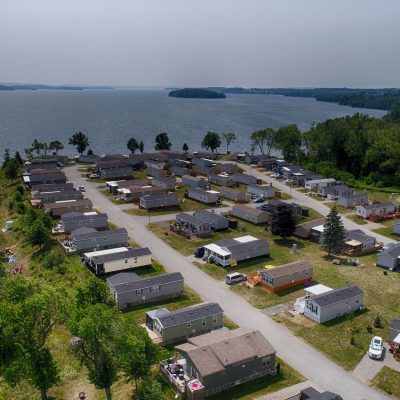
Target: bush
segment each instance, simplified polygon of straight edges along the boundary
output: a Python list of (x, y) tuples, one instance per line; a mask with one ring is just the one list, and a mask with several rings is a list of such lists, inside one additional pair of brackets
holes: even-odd
[(64, 274), (66, 271), (65, 260), (66, 262), (66, 257), (61, 248), (55, 247), (44, 257), (42, 264), (45, 269), (53, 269), (51, 270), (57, 269), (57, 270), (60, 274)]

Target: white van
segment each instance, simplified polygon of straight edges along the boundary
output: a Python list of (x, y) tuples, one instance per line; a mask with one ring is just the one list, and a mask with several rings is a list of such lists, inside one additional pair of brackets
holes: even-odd
[(245, 274), (237, 272), (235, 272), (225, 276), (225, 283), (229, 285), (231, 285), (246, 281), (247, 280), (247, 276)]

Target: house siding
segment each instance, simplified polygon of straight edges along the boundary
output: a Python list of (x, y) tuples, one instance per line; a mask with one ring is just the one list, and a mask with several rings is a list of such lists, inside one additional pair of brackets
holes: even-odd
[(264, 223), (268, 221), (268, 214), (264, 212), (260, 212), (257, 216), (251, 212), (252, 209), (248, 212), (244, 209), (234, 206), (232, 209), (232, 215), (241, 219), (245, 220), (254, 224), (260, 224)]
[(114, 233), (107, 236), (103, 236), (95, 238), (76, 238), (72, 237), (72, 241), (75, 246), (77, 251), (80, 252), (91, 250), (95, 251), (103, 249), (126, 246), (128, 243), (128, 236), (126, 232), (122, 233)]
[(70, 232), (76, 229), (83, 227), (89, 227), (97, 229), (104, 229), (108, 227), (108, 219), (107, 214), (100, 214), (96, 215), (87, 216), (83, 215), (75, 220), (63, 221), (61, 222), (65, 232)]
[(205, 204), (214, 204), (218, 203), (219, 195), (215, 193), (211, 193), (205, 190), (201, 189), (188, 189), (187, 192), (187, 197), (201, 202)]

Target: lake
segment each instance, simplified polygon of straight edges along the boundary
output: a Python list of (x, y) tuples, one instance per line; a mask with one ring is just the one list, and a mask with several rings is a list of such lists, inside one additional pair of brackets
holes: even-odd
[[(5, 148), (9, 147), (12, 154), (18, 149), (24, 157), (23, 150), (31, 145), (32, 141), (36, 138), (41, 141), (61, 140), (65, 145), (64, 154), (72, 155), (76, 152), (67, 144), (69, 136), (79, 130), (88, 135), (91, 149), (98, 154), (123, 152), (127, 154), (126, 143), (130, 137), (142, 139), (145, 145), (145, 151), (152, 151), (154, 147), (154, 137), (161, 132), (167, 132), (174, 148), (181, 149), (184, 142), (188, 143), (190, 151), (200, 150), (202, 138), (207, 131), (226, 132), (235, 132), (238, 139), (231, 146), (230, 150), (249, 150), (250, 144), (249, 137), (251, 132), (268, 127), (276, 128), (288, 124), (297, 124), (302, 131), (308, 129), (313, 122), (320, 122), (330, 118), (351, 115), (358, 112), (377, 117), (384, 115), (386, 111), (353, 108), (330, 103), (318, 102), (314, 99), (268, 95), (227, 95), (227, 99), (184, 99), (168, 97), (168, 92), (164, 90), (104, 90), (60, 91), (51, 90), (47, 91), (0, 91), (0, 118), (1, 158)], [(225, 151), (225, 147), (221, 146), (221, 151)]]

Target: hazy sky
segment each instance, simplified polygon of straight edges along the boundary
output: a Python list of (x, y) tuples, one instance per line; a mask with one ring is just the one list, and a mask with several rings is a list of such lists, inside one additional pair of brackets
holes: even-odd
[(275, 87), (297, 86), (400, 87), (400, 0), (120, 0), (0, 0), (0, 82), (66, 83), (89, 84), (204, 86), (209, 85)]

